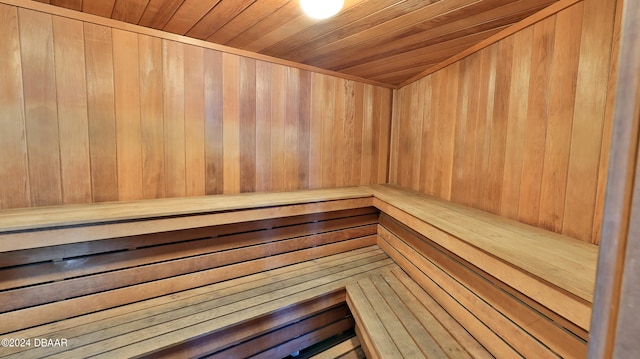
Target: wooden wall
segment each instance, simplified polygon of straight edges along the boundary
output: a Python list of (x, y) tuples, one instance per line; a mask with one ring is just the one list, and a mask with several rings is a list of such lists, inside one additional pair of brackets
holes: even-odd
[(606, 177), (611, 111), (611, 101), (607, 100), (614, 28), (615, 0), (584, 0), (564, 9), (460, 60), (396, 91), (394, 101), (390, 174), (390, 182), (410, 187), (427, 194), (486, 210), (587, 241), (598, 243), (603, 207), (603, 194)]
[(128, 30), (110, 27), (7, 5), (0, 4), (0, 187), (0, 208), (7, 208), (242, 192), (286, 190), (342, 186), (386, 182), (392, 94), (389, 89), (308, 71)]

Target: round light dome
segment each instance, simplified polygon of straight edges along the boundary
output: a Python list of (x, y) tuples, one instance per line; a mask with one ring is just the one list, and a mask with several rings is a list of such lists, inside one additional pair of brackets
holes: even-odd
[(332, 16), (336, 14), (340, 11), (343, 6), (344, 2), (343, 0), (300, 0), (301, 7), (307, 15), (313, 18), (320, 19), (324, 19)]

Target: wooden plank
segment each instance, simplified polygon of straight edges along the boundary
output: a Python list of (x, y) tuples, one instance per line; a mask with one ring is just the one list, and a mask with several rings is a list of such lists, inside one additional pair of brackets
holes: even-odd
[(362, 158), (360, 180), (360, 185), (366, 185), (371, 183), (371, 176), (373, 164), (374, 153), (377, 149), (377, 145), (374, 145), (373, 126), (373, 109), (374, 105), (373, 90), (372, 86), (368, 85), (364, 85), (364, 89), (362, 105), (363, 118), (362, 121)]
[(117, 157), (118, 189), (119, 200), (133, 200), (142, 198), (142, 156), (140, 118), (141, 114), (140, 105), (139, 56), (138, 35), (121, 30), (114, 29), (112, 33), (113, 45), (115, 102), (116, 125)]
[(60, 150), (56, 94), (56, 87), (52, 16), (30, 10), (19, 8), (18, 13), (20, 35), (26, 128), (29, 171), (29, 180), (31, 196), (31, 206), (63, 204), (62, 189)]
[(345, 87), (346, 83), (344, 79), (335, 79), (334, 86), (334, 94), (335, 98), (333, 115), (329, 114), (333, 123), (333, 132), (329, 135), (333, 136), (333, 141), (331, 149), (333, 161), (332, 162), (333, 172), (334, 178), (332, 183), (337, 187), (341, 187), (346, 186), (344, 162), (344, 157), (346, 149), (343, 136), (346, 121), (345, 92)]
[(205, 1), (191, 0), (185, 0), (171, 17), (167, 23), (162, 29), (166, 31), (178, 34), (186, 34), (199, 20), (219, 3), (219, 0), (209, 0)]
[(205, 50), (204, 56), (205, 116), (205, 158), (206, 162), (205, 183), (205, 190), (207, 195), (218, 194), (222, 194), (224, 190), (223, 177), (224, 177), (223, 154), (223, 94), (222, 55), (219, 51)]
[(166, 40), (162, 42), (163, 72), (163, 98), (164, 132), (165, 194), (169, 197), (175, 197), (184, 196), (186, 192), (186, 150), (185, 127), (185, 103), (184, 44)]
[(579, 59), (580, 40), (582, 25), (583, 2), (581, 2), (557, 14), (556, 32), (554, 41), (555, 45), (552, 60), (552, 80), (549, 91), (549, 110), (543, 163), (542, 182), (540, 193), (540, 202), (539, 225), (546, 229), (556, 232), (561, 233), (563, 223), (567, 177), (571, 140), (571, 129), (573, 120), (574, 106), (566, 106), (574, 103)]
[(203, 39), (207, 39), (214, 33), (228, 22), (237, 16), (256, 0), (241, 0), (232, 2), (226, 1), (215, 1), (219, 4), (214, 3), (215, 7), (210, 12), (202, 12), (203, 16), (188, 30), (185, 35), (194, 38)]
[(285, 123), (287, 97), (287, 68), (275, 64), (272, 68), (271, 76), (271, 181), (272, 191), (283, 191), (286, 185), (285, 174)]
[(325, 188), (336, 187), (334, 160), (334, 132), (336, 131), (334, 117), (336, 104), (335, 89), (336, 79), (322, 75), (323, 86), (323, 99), (322, 103), (323, 108), (322, 119), (322, 164), (321, 162), (322, 177), (321, 188)]
[[(392, 289), (389, 285), (382, 277), (388, 276), (382, 273), (380, 276), (371, 277), (359, 282), (362, 287), (365, 283), (368, 289), (365, 291), (370, 298), (372, 293), (378, 292), (377, 295), (381, 299), (386, 302), (388, 306), (386, 310), (392, 311), (395, 314), (397, 322), (407, 329), (403, 334), (403, 330), (391, 330), (394, 339), (399, 345), (406, 346), (416, 346), (412, 353), (404, 348), (405, 356), (410, 355), (413, 357), (424, 356), (428, 358), (449, 358), (437, 342), (436, 342), (413, 314), (411, 308), (406, 301), (412, 299), (408, 292), (403, 292), (401, 295)], [(391, 328), (390, 323), (386, 323), (385, 326)], [(401, 336), (406, 338), (400, 339)]]
[(501, 207), (506, 153), (506, 144), (510, 102), (509, 98), (511, 83), (511, 73), (513, 57), (514, 41), (514, 36), (510, 36), (498, 42), (496, 66), (493, 114), (493, 118), (491, 126), (491, 143), (489, 151), (489, 166), (487, 170), (487, 190), (484, 203), (483, 208), (493, 213), (499, 213)]
[[(345, 296), (344, 291), (336, 291), (313, 300), (301, 303), (278, 310), (265, 316), (254, 319), (240, 325), (234, 326), (226, 330), (196, 339), (154, 354), (152, 357), (165, 358), (194, 357), (210, 353), (230, 345), (240, 343), (249, 337), (267, 333), (275, 328), (289, 324), (299, 319), (325, 309), (326, 308), (344, 301)], [(234, 347), (229, 349), (233, 351)]]
[(341, 358), (348, 353), (355, 350), (360, 346), (360, 342), (357, 336), (355, 336), (338, 344), (309, 358), (314, 359), (326, 359)]
[(85, 59), (83, 26), (81, 22), (60, 17), (53, 17), (53, 30), (58, 112), (58, 128), (60, 139), (60, 151), (63, 204), (92, 202), (88, 125), (86, 77), (86, 72), (77, 70), (85, 68)]
[(93, 202), (115, 201), (118, 199), (117, 159), (115, 101), (112, 30), (109, 28), (84, 22), (85, 56), (85, 62), (87, 77), (87, 107), (89, 123), (89, 136), (92, 192)]
[(284, 161), (283, 165), (284, 189), (290, 191), (298, 188), (299, 162), (298, 143), (299, 113), (300, 91), (300, 85), (299, 70), (288, 68), (284, 80), (286, 81), (285, 102), (283, 128)]
[(161, 39), (139, 35), (138, 40), (139, 44), (140, 92), (140, 102), (142, 149), (143, 198), (147, 199), (162, 198), (166, 196), (167, 180), (165, 166), (165, 144), (164, 105), (163, 90), (164, 86), (163, 65), (163, 47)]
[(309, 188), (310, 176), (311, 136), (311, 129), (311, 109), (312, 97), (311, 88), (312, 84), (311, 73), (307, 71), (299, 71), (299, 88), (300, 94), (297, 117), (298, 122), (297, 149), (298, 158), (297, 189), (305, 189)]
[(390, 335), (385, 328), (381, 318), (378, 318), (372, 304), (368, 301), (365, 293), (359, 285), (347, 285), (347, 302), (358, 324), (367, 334), (365, 335), (372, 345), (367, 342), (363, 343), (372, 353), (367, 356), (392, 357), (400, 358), (402, 355), (394, 343)]
[(515, 34), (513, 39), (514, 43), (510, 91), (509, 98), (509, 120), (507, 126), (506, 148), (501, 205), (499, 214), (511, 218), (516, 218), (519, 206), (520, 183), (522, 178), (522, 171), (523, 149), (521, 145), (524, 141), (527, 112), (528, 108), (529, 87), (530, 76), (528, 76), (531, 63), (533, 28), (527, 28)]
[[(420, 307), (416, 306), (412, 309), (424, 325), (428, 325), (427, 318), (431, 317), (447, 330), (439, 334), (436, 325), (429, 325), (429, 331), (441, 345), (445, 345), (453, 338), (471, 357), (476, 358), (492, 357), (492, 355), (459, 323), (440, 305), (417, 283), (410, 278), (405, 272), (398, 268), (392, 270), (390, 274), (384, 277), (390, 284), (395, 285), (396, 290), (402, 290), (399, 285), (403, 285), (407, 291), (419, 301), (427, 311), (423, 312)], [(460, 353), (456, 350), (456, 355), (465, 355), (464, 353)], [(455, 345), (451, 343), (452, 348)]]
[(240, 97), (240, 122), (239, 126), (240, 130), (240, 192), (255, 192), (257, 187), (256, 172), (257, 163), (256, 161), (257, 123), (256, 114), (257, 110), (256, 93), (257, 89), (256, 80), (256, 62), (252, 59), (240, 58), (240, 83), (239, 87)]
[(116, 0), (106, 0), (102, 1), (82, 1), (82, 11), (89, 14), (97, 15), (103, 17), (110, 17), (113, 11)]
[(204, 49), (194, 46), (186, 46), (184, 64), (185, 68), (184, 72), (185, 76), (185, 96), (184, 100), (185, 112), (185, 142), (186, 148), (185, 152), (186, 158), (186, 196), (192, 196), (205, 195), (206, 162), (205, 125), (204, 64)]
[(529, 98), (526, 117), (524, 145), (522, 160), (522, 170), (518, 208), (518, 219), (523, 222), (534, 225), (538, 223), (544, 159), (548, 116), (550, 98), (549, 91), (551, 76), (555, 32), (564, 30), (556, 30), (556, 16), (551, 16), (533, 26), (532, 48), (529, 87)]
[(112, 19), (119, 20), (131, 23), (136, 24), (138, 23), (146, 7), (150, 0), (131, 0), (129, 1), (116, 1), (111, 16)]
[(272, 64), (257, 60), (256, 67), (256, 137), (255, 135), (256, 145), (255, 163), (256, 169), (256, 191), (261, 192), (269, 191), (273, 188), (271, 183), (272, 175), (271, 144), (272, 146), (271, 132), (272, 128), (271, 123), (272, 118), (271, 113), (272, 100), (271, 96), (272, 90), (271, 84), (272, 68)]
[(310, 94), (311, 98), (309, 138), (309, 188), (313, 189), (322, 187), (322, 160), (323, 152), (322, 148), (323, 142), (323, 112), (325, 104), (324, 101), (324, 76), (315, 73), (311, 73), (311, 87)]
[(376, 167), (378, 172), (372, 172), (372, 175), (375, 175), (375, 181), (372, 183), (388, 183), (389, 154), (391, 126), (392, 98), (392, 91), (381, 87), (376, 87), (374, 91), (376, 98), (375, 102), (377, 107), (374, 111), (374, 124), (378, 122), (377, 133), (374, 128), (374, 139), (378, 138), (377, 147), (378, 151), (377, 154), (378, 162)]
[[(584, 2), (584, 14), (578, 73), (569, 162), (563, 234), (586, 241), (591, 241), (594, 216), (600, 153), (605, 112), (608, 78), (610, 66), (615, 3), (611, 1), (600, 2), (589, 0)], [(586, 87), (587, 83), (596, 85)]]
[(150, 0), (147, 5), (139, 21), (139, 25), (156, 29), (162, 29), (167, 23), (184, 1), (185, 0)]
[(442, 126), (442, 131), (438, 131), (440, 144), (439, 158), (437, 162), (440, 164), (433, 175), (437, 176), (434, 180), (434, 194), (439, 193), (440, 198), (446, 199), (450, 199), (452, 194), (452, 190), (455, 148), (455, 137), (457, 122), (448, 119), (456, 119), (458, 115), (456, 106), (449, 106), (448, 102), (450, 98), (458, 98), (460, 90), (460, 64), (457, 63), (448, 68), (448, 83), (446, 89), (446, 96), (440, 96), (439, 100), (438, 109), (439, 124)]
[(2, 160), (0, 164), (0, 176), (3, 180), (0, 186), (0, 209), (26, 207), (30, 205), (28, 162), (25, 115), (22, 70), (22, 63), (18, 16), (18, 10), (14, 7), (2, 4), (0, 8), (0, 33), (5, 34), (0, 39), (0, 68), (6, 69), (0, 76), (0, 115), (0, 126), (3, 130), (0, 136), (0, 146), (3, 150)]

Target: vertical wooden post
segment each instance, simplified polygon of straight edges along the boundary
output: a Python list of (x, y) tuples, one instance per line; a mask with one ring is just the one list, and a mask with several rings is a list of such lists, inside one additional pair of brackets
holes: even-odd
[(621, 48), (618, 59), (619, 63), (619, 70), (615, 100), (615, 109), (607, 189), (594, 303), (591, 324), (591, 334), (588, 357), (592, 359), (599, 358), (630, 358), (640, 356), (640, 345), (636, 342), (640, 332), (640, 327), (634, 307), (640, 307), (640, 277), (636, 275), (640, 269), (640, 191), (637, 180), (640, 176), (640, 167), (638, 161), (638, 141), (640, 116), (640, 4), (636, 1), (623, 1)]

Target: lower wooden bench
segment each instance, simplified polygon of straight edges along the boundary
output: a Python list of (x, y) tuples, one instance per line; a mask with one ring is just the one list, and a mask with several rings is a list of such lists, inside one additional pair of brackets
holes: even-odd
[[(340, 305), (345, 299), (344, 289), (347, 284), (381, 270), (388, 270), (396, 265), (375, 245), (219, 283), (74, 318), (9, 334), (13, 338), (42, 338), (65, 339), (67, 346), (45, 347), (4, 348), (2, 354), (9, 358), (56, 358), (95, 357), (114, 358), (135, 357), (152, 354), (159, 357), (193, 357), (212, 354), (221, 358), (256, 356), (266, 358), (285, 356), (293, 350), (289, 347), (274, 347), (273, 336), (260, 347), (256, 338), (322, 312), (334, 310), (343, 313), (329, 317), (346, 317)], [(334, 326), (323, 335), (330, 336), (347, 328), (351, 324), (343, 319), (331, 323), (316, 320), (314, 327)], [(250, 340), (250, 345), (242, 345)]]
[(347, 286), (347, 302), (356, 320), (356, 331), (363, 345), (367, 358), (492, 358), (491, 354), (484, 348), (432, 298), (401, 269), (397, 268), (391, 271), (382, 272), (357, 280)]

